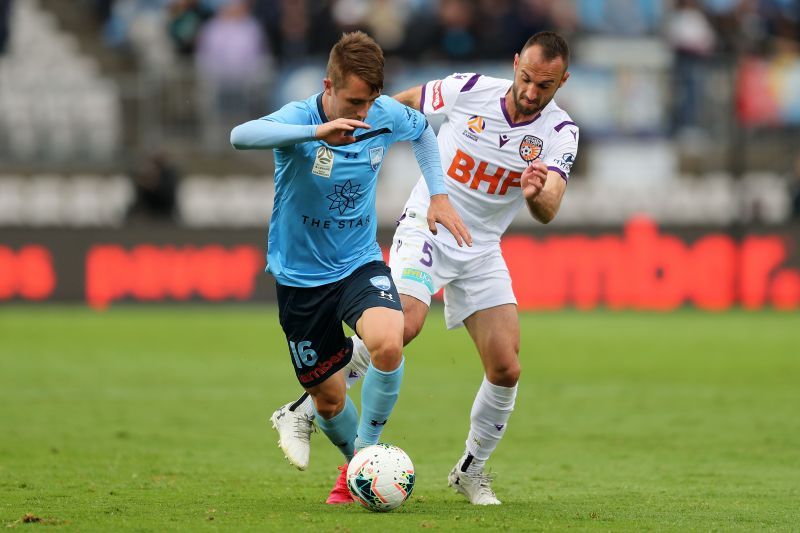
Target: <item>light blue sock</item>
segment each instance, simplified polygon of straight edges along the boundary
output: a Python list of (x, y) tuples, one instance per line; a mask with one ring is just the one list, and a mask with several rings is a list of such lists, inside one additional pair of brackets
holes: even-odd
[(362, 412), (355, 441), (355, 449), (360, 449), (378, 442), (382, 431), (393, 409), (398, 397), (403, 375), (404, 359), (402, 359), (398, 368), (389, 372), (380, 371), (370, 364), (367, 370), (362, 387), (362, 400), (361, 404)]
[(326, 420), (317, 414), (316, 419), (318, 425), (322, 431), (329, 439), (333, 444), (337, 446), (349, 462), (354, 454), (354, 440), (356, 436), (356, 429), (358, 422), (358, 412), (354, 404), (350, 398), (346, 396), (345, 409), (331, 419)]

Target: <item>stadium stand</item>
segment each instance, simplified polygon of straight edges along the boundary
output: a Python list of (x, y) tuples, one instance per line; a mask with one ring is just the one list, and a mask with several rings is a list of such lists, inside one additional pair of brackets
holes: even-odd
[(102, 76), (92, 58), (81, 53), (74, 36), (61, 31), (53, 15), (41, 8), (37, 0), (12, 3), (10, 23), (12, 30), (7, 52), (0, 61), (0, 135), (7, 140), (8, 157), (24, 161), (46, 159), (57, 161), (84, 157), (93, 160), (107, 160), (112, 158), (118, 148), (120, 125), (119, 98), (117, 87)]
[[(661, 2), (594, 0), (415, 1), (389, 0), (377, 6), (363, 0), (245, 0), (76, 0), (67, 6), (60, 0), (11, 0), (7, 42), (0, 58), (0, 156), (6, 164), (0, 171), (0, 226), (123, 226), (136, 196), (131, 170), (155, 150), (165, 150), (186, 175), (177, 186), (178, 223), (192, 227), (257, 227), (269, 217), (272, 195), (272, 162), (270, 154), (232, 154), (226, 133), (243, 115), (258, 116), (298, 94), (317, 90), (329, 44), (343, 31), (363, 27), (380, 41), (389, 59), (388, 93), (453, 71), (477, 70), (489, 75), (508, 76), (510, 59), (523, 38), (539, 29), (555, 29), (568, 36), (573, 47), (572, 76), (558, 98), (581, 126), (581, 146), (564, 206), (554, 225), (616, 225), (643, 211), (662, 224), (723, 226), (736, 223), (782, 224), (796, 215), (792, 205), (800, 195), (793, 169), (800, 140), (800, 1), (732, 0)], [(226, 24), (257, 29), (247, 47), (263, 76), (238, 88), (209, 89), (211, 71), (201, 49), (205, 30)], [(386, 158), (378, 205), (382, 224), (393, 220), (417, 176), (406, 174), (411, 152), (400, 149)], [(514, 224), (525, 226), (531, 221), (522, 212)], [(223, 38), (214, 58), (227, 54)]]

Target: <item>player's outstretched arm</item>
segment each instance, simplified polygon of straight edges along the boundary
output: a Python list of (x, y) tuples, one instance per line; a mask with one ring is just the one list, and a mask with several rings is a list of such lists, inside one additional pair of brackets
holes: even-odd
[(304, 125), (286, 124), (264, 119), (257, 119), (244, 123), (233, 128), (230, 138), (231, 144), (238, 150), (269, 149), (287, 146), (313, 140), (318, 126), (312, 125)]
[(357, 128), (368, 129), (370, 126), (363, 122), (356, 120), (340, 118), (321, 125), (303, 125), (287, 124), (264, 119), (253, 120), (237, 126), (232, 130), (230, 140), (232, 145), (239, 150), (262, 149), (270, 149), (288, 146), (316, 139), (322, 140), (331, 145), (340, 145), (352, 143), (356, 140), (350, 133)]
[(422, 85), (407, 89), (393, 96), (394, 99), (411, 108), (421, 111), (420, 107), (422, 91)]
[(560, 206), (566, 187), (566, 182), (560, 174), (554, 171), (549, 171), (543, 161), (535, 161), (523, 171), (520, 181), (521, 187), (529, 209), (533, 217), (540, 222), (546, 224), (555, 218)]

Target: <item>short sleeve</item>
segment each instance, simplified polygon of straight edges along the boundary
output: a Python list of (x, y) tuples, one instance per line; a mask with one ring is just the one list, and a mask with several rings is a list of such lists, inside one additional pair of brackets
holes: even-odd
[(548, 169), (559, 173), (565, 180), (569, 179), (571, 169), (577, 155), (578, 142), (579, 136), (579, 129), (572, 121), (566, 121), (557, 126), (551, 141), (551, 146), (547, 149), (543, 162), (547, 165)]
[(427, 115), (433, 115), (448, 114), (452, 109), (458, 97), (462, 92), (466, 92), (474, 86), (481, 74), (469, 73), (455, 73), (441, 80), (432, 80), (423, 85), (420, 106), (420, 110)]

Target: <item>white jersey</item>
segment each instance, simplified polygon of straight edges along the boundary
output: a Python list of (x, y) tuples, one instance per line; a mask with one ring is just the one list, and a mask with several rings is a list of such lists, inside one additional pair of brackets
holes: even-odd
[[(475, 246), (496, 245), (525, 201), (520, 186), (520, 178), (523, 171), (532, 161), (538, 159), (567, 180), (577, 152), (578, 128), (568, 115), (552, 101), (533, 119), (514, 124), (506, 110), (505, 96), (512, 85), (512, 81), (468, 73), (451, 75), (444, 79), (431, 81), (423, 86), (420, 109), (427, 115), (444, 114), (446, 119), (438, 134), (438, 142), (449, 199), (470, 230)], [(410, 195), (401, 223), (427, 227), (426, 218), (430, 195), (424, 179), (420, 179)], [(446, 230), (430, 236), (445, 244), (457, 246), (454, 237)]]

